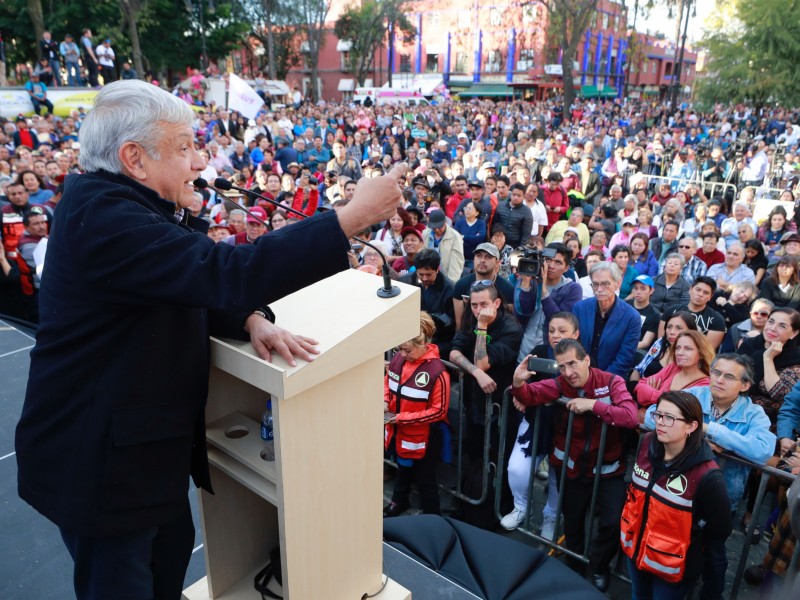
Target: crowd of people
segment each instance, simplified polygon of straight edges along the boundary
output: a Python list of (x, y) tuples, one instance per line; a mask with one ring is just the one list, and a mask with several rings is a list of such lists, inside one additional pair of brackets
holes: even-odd
[[(422, 512), (438, 513), (436, 462), (447, 447), (450, 379), (442, 358), (464, 371), (465, 444), (466, 459), (481, 470), (486, 438), (493, 452), (506, 445), (507, 512), (499, 525), (511, 531), (528, 519), (530, 473), (548, 482), (539, 535), (551, 541), (563, 530), (566, 548), (581, 555), (587, 534), (592, 583), (607, 590), (612, 559), (621, 549), (629, 563), (634, 597), (681, 598), (698, 582), (702, 598), (723, 598), (727, 565), (725, 546), (734, 518), (746, 527), (752, 524), (758, 475), (727, 454), (800, 474), (800, 279), (798, 113), (778, 107), (758, 112), (746, 106), (718, 106), (708, 114), (649, 103), (580, 100), (566, 110), (556, 102), (446, 102), (431, 106), (355, 105), (325, 102), (264, 110), (253, 120), (221, 108), (196, 111), (193, 129), (209, 183), (222, 176), (246, 192), (227, 193), (233, 204), (211, 188), (197, 190), (187, 213), (207, 220), (208, 235), (218, 243), (246, 245), (318, 212), (341, 209), (351, 201), (359, 179), (380, 176), (398, 161), (409, 165), (401, 204), (384, 224), (359, 232), (351, 239), (350, 266), (378, 275), (385, 261), (393, 278), (421, 288), (421, 334), (398, 348), (386, 377), (387, 451), (399, 464), (395, 493), (383, 514), (391, 517), (409, 510), (411, 482), (418, 484)], [(0, 261), (0, 313), (36, 322), (38, 282), (46, 275), (46, 246), (66, 177), (80, 172), (80, 127), (86, 113), (77, 110), (68, 118), (22, 116), (2, 124), (0, 135), (0, 193), (3, 245)], [(751, 580), (778, 586), (788, 566), (786, 545), (794, 543), (780, 491), (768, 520), (756, 522), (756, 540), (772, 535), (764, 567), (748, 572)], [(509, 419), (507, 440), (487, 433), (486, 394), (498, 402), (509, 387), (517, 409)], [(600, 471), (594, 535), (584, 524), (598, 467)], [(637, 452), (630, 431), (648, 430)], [(767, 199), (764, 189), (776, 186), (784, 190)]]

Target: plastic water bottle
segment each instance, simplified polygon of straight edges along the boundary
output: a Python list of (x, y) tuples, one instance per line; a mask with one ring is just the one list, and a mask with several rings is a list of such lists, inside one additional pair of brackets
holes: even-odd
[(264, 440), (273, 440), (274, 436), (273, 427), (273, 420), (271, 399), (267, 400), (265, 411), (262, 416), (261, 427), (261, 438)]

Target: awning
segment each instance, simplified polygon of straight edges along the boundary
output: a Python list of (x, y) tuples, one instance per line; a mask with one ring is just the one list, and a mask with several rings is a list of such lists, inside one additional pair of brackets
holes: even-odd
[(513, 97), (514, 93), (512, 88), (505, 84), (473, 83), (467, 90), (457, 92), (460, 97)]
[(353, 43), (351, 40), (338, 40), (337, 45), (337, 51), (342, 52), (348, 52), (351, 50)]
[(581, 96), (588, 98), (593, 97), (612, 98), (617, 96), (617, 90), (615, 86), (605, 86), (600, 91), (596, 85), (585, 85), (581, 87)]
[(284, 96), (292, 93), (288, 86), (284, 81), (274, 80), (266, 80), (264, 86), (264, 90), (272, 96)]
[(351, 92), (355, 90), (355, 79), (340, 79), (338, 86), (338, 91), (343, 92)]

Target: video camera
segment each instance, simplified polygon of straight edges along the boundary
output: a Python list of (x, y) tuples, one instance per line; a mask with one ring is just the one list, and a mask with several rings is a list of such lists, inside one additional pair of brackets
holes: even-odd
[(538, 250), (525, 246), (521, 246), (513, 251), (509, 258), (509, 263), (511, 267), (515, 268), (518, 275), (530, 276), (536, 279), (540, 278), (544, 260), (554, 258), (557, 252), (554, 248), (545, 248), (542, 250)]

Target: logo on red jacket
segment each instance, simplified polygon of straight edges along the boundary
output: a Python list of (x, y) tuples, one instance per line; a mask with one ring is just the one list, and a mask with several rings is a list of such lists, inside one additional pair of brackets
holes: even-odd
[(429, 374), (426, 372), (421, 372), (415, 376), (414, 380), (417, 387), (424, 387), (428, 385), (429, 381)]
[(677, 495), (681, 495), (687, 490), (688, 482), (685, 476), (680, 474), (674, 476), (668, 480), (666, 486), (668, 490)]

